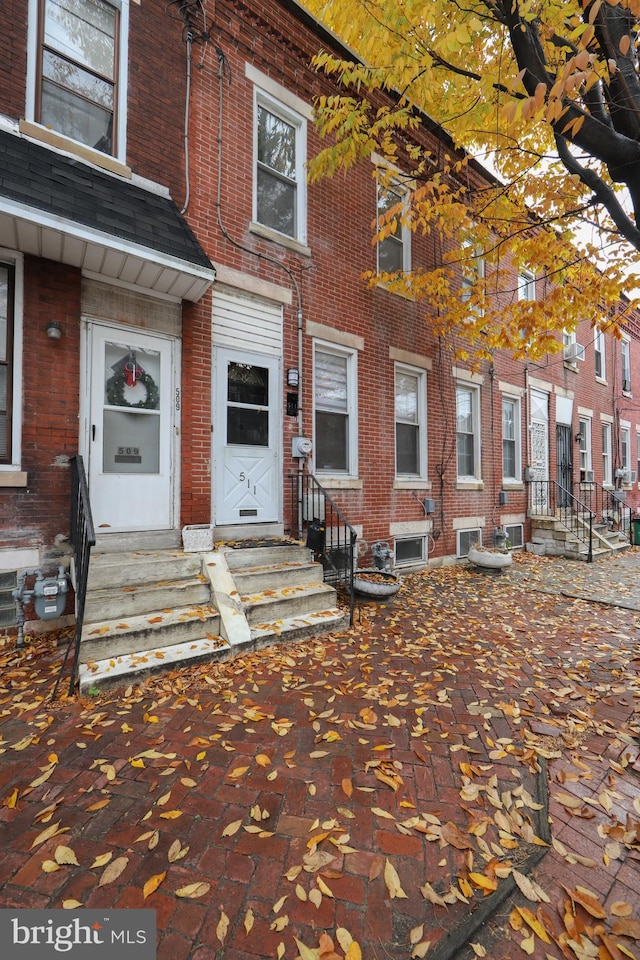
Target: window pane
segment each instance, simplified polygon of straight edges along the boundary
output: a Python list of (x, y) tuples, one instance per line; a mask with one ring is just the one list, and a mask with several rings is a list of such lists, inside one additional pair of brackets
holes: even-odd
[(342, 415), (317, 411), (315, 436), (316, 442), (316, 468), (322, 470), (329, 470), (348, 471), (348, 418)]
[(272, 229), (291, 237), (295, 237), (296, 229), (296, 186), (277, 177), (266, 170), (259, 168), (257, 174), (257, 209), (256, 213), (258, 222)]
[(114, 79), (114, 62), (116, 9), (100, 0), (47, 0), (45, 16), (44, 43), (69, 58), (110, 79)]
[(227, 411), (227, 444), (269, 447), (269, 417), (268, 410), (258, 410), (245, 407), (238, 407), (228, 406)]
[(504, 477), (514, 479), (516, 476), (516, 458), (515, 441), (503, 440), (503, 473)]
[(52, 81), (44, 84), (43, 89), (49, 89), (49, 96), (52, 96), (51, 89), (54, 84), (66, 89), (71, 93), (75, 93), (93, 103), (104, 108), (108, 111), (113, 111), (114, 91), (113, 84), (104, 80), (49, 51), (44, 51), (43, 58), (43, 76), (45, 81)]
[(315, 392), (316, 406), (325, 410), (347, 412), (347, 357), (316, 351), (315, 360)]
[(397, 273), (403, 269), (403, 245), (402, 240), (394, 236), (386, 239), (378, 243), (378, 267), (381, 272), (392, 273)]
[(473, 433), (473, 416), (472, 393), (468, 390), (459, 389), (456, 396), (457, 410), (457, 432)]
[(44, 80), (42, 89), (41, 122), (61, 133), (107, 154), (112, 151), (112, 128), (113, 114)]
[(229, 401), (235, 403), (252, 404), (258, 406), (268, 406), (269, 400), (269, 369), (246, 364), (231, 362), (228, 369), (228, 382), (227, 397)]
[(420, 537), (415, 538), (399, 539), (395, 540), (395, 558), (397, 564), (419, 561), (423, 560), (424, 538)]
[(472, 434), (458, 434), (457, 443), (458, 476), (474, 476), (475, 470), (474, 443), (474, 438)]
[(12, 318), (10, 311), (12, 304), (11, 288), (13, 273), (8, 267), (0, 265), (0, 461), (6, 462), (10, 460), (11, 452), (10, 442), (11, 436), (11, 425), (9, 417), (11, 404), (11, 350)]
[(398, 474), (404, 474), (419, 475), (419, 452), (418, 448), (419, 432), (419, 428), (408, 424), (396, 423), (396, 469)]
[(504, 400), (503, 403), (503, 435), (504, 439), (515, 440), (515, 404), (511, 401)]
[(414, 424), (418, 422), (418, 377), (407, 373), (399, 372), (396, 374), (395, 389), (395, 413), (396, 419), (405, 421)]
[(7, 370), (5, 365), (0, 365), (0, 459), (6, 458), (8, 453), (7, 444)]
[(295, 148), (296, 132), (295, 127), (262, 107), (258, 107), (258, 161), (285, 177), (295, 182), (296, 176), (296, 169)]

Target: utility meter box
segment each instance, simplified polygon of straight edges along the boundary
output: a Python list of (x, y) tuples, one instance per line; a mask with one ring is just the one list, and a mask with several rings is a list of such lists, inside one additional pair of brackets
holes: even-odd
[(33, 590), (35, 613), (41, 619), (49, 619), (61, 616), (66, 604), (66, 596), (68, 589), (68, 577), (61, 569), (56, 577), (42, 578), (36, 579)]
[(308, 457), (312, 451), (312, 443), (309, 438), (302, 436), (297, 436), (292, 438), (292, 457), (300, 459)]

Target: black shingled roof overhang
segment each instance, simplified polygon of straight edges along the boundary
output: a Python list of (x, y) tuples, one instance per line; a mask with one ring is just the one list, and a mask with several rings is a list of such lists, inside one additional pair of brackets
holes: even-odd
[(212, 269), (211, 263), (175, 204), (170, 198), (153, 193), (134, 184), (90, 167), (84, 163), (61, 155), (22, 137), (0, 130), (0, 196), (26, 206), (137, 245), (148, 250), (158, 252), (202, 268)]

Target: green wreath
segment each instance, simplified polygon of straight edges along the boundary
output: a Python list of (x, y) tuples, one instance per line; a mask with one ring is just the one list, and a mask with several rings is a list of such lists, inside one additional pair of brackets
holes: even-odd
[(108, 405), (136, 408), (159, 409), (159, 390), (153, 378), (146, 372), (141, 374), (137, 381), (144, 385), (147, 391), (145, 399), (132, 403), (128, 402), (125, 398), (125, 390), (126, 382), (124, 369), (114, 374), (106, 383), (106, 399)]

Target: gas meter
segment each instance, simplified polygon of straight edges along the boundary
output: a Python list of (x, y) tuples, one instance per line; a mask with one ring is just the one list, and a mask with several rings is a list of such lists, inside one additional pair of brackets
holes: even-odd
[(57, 576), (44, 578), (39, 572), (33, 587), (34, 605), (36, 615), (41, 619), (51, 619), (62, 615), (66, 604), (66, 596), (68, 589), (68, 579), (63, 567), (59, 567)]

